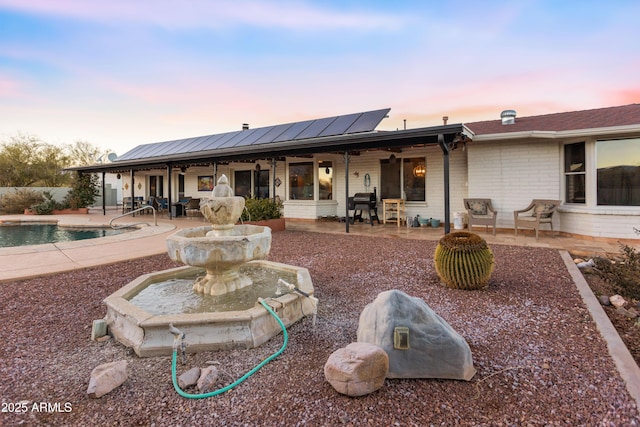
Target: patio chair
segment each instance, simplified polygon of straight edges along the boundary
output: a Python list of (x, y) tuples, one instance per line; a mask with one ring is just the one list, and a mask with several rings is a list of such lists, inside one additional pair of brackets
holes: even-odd
[(492, 207), (491, 199), (477, 198), (468, 198), (463, 201), (468, 214), (468, 225), (470, 232), (472, 226), (485, 226), (485, 229), (488, 233), (488, 226), (493, 226), (493, 235), (496, 235), (496, 231), (497, 211)]
[(200, 206), (200, 199), (198, 198), (193, 198), (188, 201), (188, 202), (185, 207), (185, 213), (187, 217), (195, 217), (201, 215)]
[(537, 241), (540, 226), (544, 224), (548, 224), (553, 232), (553, 227), (552, 218), (555, 211), (560, 204), (560, 200), (534, 199), (527, 208), (514, 211), (514, 217), (515, 235), (518, 236), (518, 228), (524, 228), (535, 229)]

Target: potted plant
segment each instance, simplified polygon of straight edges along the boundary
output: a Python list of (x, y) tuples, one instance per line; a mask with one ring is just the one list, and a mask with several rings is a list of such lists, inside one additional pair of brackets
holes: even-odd
[(282, 215), (282, 202), (270, 198), (262, 199), (248, 198), (245, 203), (245, 208), (240, 219), (243, 223), (247, 223), (264, 226), (269, 226), (274, 231), (283, 231), (285, 228), (285, 221)]

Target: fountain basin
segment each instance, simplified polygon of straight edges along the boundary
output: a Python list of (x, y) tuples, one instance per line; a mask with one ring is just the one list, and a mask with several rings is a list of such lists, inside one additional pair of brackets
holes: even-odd
[[(205, 271), (201, 268), (186, 266), (142, 275), (104, 300), (107, 307), (106, 322), (110, 333), (116, 340), (135, 351), (138, 356), (143, 357), (170, 355), (173, 349), (173, 337), (169, 332), (169, 323), (186, 333), (187, 351), (191, 352), (219, 350), (237, 348), (253, 348), (262, 344), (281, 332), (279, 324), (257, 301), (255, 306), (246, 310), (218, 312), (189, 313), (166, 315), (155, 315), (130, 303), (130, 299), (152, 284), (169, 279), (189, 277)], [(312, 315), (315, 309), (311, 300), (297, 293), (289, 293), (279, 297), (266, 300), (287, 327), (308, 315)], [(262, 260), (257, 260), (246, 264), (288, 274), (295, 274), (297, 288), (312, 296), (314, 291), (308, 269)]]
[(269, 254), (271, 243), (271, 230), (267, 227), (251, 225), (239, 225), (223, 231), (222, 235), (217, 235), (220, 231), (213, 226), (204, 226), (180, 230), (168, 237), (166, 241), (168, 253), (171, 259), (192, 266), (207, 268), (207, 275), (193, 285), (196, 292), (212, 295), (220, 295), (240, 289), (252, 283), (238, 274), (237, 268), (248, 261), (264, 259)]

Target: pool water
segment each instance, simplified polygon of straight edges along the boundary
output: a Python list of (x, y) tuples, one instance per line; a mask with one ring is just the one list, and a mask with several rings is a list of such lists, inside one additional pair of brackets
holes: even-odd
[(0, 226), (0, 247), (11, 247), (51, 243), (89, 239), (115, 235), (134, 230), (133, 228), (116, 230), (109, 228), (71, 228), (59, 227), (55, 224), (4, 224)]

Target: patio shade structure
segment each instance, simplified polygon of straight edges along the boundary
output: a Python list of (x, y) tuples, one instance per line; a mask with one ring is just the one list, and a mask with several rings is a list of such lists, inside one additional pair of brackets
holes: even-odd
[[(411, 146), (438, 145), (443, 151), (444, 171), (445, 233), (449, 232), (450, 216), (448, 155), (458, 139), (462, 136), (471, 134), (462, 123), (393, 131), (375, 131), (375, 127), (388, 115), (390, 108), (371, 111), (225, 133), (140, 145), (109, 163), (67, 168), (82, 173), (108, 173), (130, 173), (133, 181), (135, 171), (159, 169), (166, 169), (170, 181), (172, 169), (201, 165), (213, 165), (214, 169), (218, 163), (238, 161), (255, 161), (259, 159), (273, 159), (327, 153), (345, 154), (346, 194), (349, 195), (348, 180), (348, 163), (350, 154), (370, 150), (390, 150)], [(169, 185), (169, 203), (171, 203), (171, 185)], [(350, 223), (346, 220), (346, 233)], [(345, 213), (348, 218), (348, 202)]]

